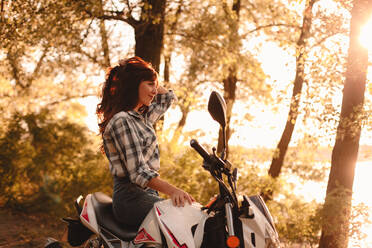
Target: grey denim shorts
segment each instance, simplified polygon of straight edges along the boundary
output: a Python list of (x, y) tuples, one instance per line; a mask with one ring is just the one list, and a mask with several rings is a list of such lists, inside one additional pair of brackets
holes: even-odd
[(155, 202), (163, 200), (163, 199), (159, 197), (158, 192), (149, 188), (148, 189), (144, 189), (135, 184), (131, 183), (127, 180), (122, 178), (115, 177), (114, 180), (113, 203), (113, 210), (115, 218), (120, 222), (131, 227), (138, 228), (148, 213), (152, 208)]

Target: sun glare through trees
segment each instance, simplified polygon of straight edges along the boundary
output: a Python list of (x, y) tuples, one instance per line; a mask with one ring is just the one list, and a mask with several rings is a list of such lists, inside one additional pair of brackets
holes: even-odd
[(369, 50), (369, 53), (372, 53), (372, 16), (371, 16), (367, 23), (361, 28), (361, 32), (360, 39), (361, 44)]

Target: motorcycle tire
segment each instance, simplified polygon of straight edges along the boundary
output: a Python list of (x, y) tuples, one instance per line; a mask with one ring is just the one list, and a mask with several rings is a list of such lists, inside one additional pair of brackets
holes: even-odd
[(165, 244), (166, 245), (163, 244), (161, 245), (145, 245), (140, 248), (167, 248), (169, 247)]
[(109, 248), (105, 245), (104, 245), (100, 237), (99, 237), (95, 234), (93, 235), (84, 243), (83, 248)]
[[(109, 247), (98, 235), (94, 234), (86, 241), (82, 247), (85, 248), (109, 248)], [(155, 245), (144, 244), (141, 248), (168, 248), (167, 244)]]

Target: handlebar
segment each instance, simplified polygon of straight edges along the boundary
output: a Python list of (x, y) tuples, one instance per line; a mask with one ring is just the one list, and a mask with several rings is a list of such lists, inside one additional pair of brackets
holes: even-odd
[[(199, 153), (206, 163), (203, 164), (203, 167), (210, 172), (213, 177), (217, 180), (220, 186), (220, 191), (223, 196), (227, 195), (231, 200), (237, 207), (237, 200), (234, 189), (232, 185), (232, 181), (231, 179), (232, 175), (230, 172), (231, 165), (228, 161), (226, 162), (221, 159), (214, 154), (210, 155), (205, 149), (205, 148), (200, 145), (197, 140), (193, 139), (190, 142), (190, 146), (196, 150)], [(228, 176), (229, 180), (230, 187), (232, 188), (232, 194), (230, 191), (227, 187), (223, 181), (223, 179), (221, 173), (222, 173)]]
[(205, 161), (210, 162), (211, 159), (209, 154), (208, 153), (197, 141), (198, 140), (192, 139), (190, 142), (190, 146), (196, 150), (203, 158)]
[(214, 155), (210, 155), (205, 149), (205, 148), (200, 145), (197, 140), (193, 139), (190, 142), (190, 146), (193, 148), (203, 157), (204, 161), (210, 164), (214, 164), (224, 172), (224, 173), (229, 174), (230, 172), (231, 165), (230, 164), (228, 161), (224, 161), (220, 158)]

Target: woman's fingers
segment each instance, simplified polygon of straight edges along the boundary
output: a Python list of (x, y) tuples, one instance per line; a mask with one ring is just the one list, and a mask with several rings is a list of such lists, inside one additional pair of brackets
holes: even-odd
[(193, 200), (192, 196), (188, 194), (187, 193), (185, 198), (191, 206), (191, 203), (192, 205)]
[(176, 206), (180, 207), (183, 207), (184, 205), (184, 200), (182, 195), (179, 195), (178, 198), (178, 205)]
[(174, 206), (178, 206), (178, 201), (179, 203), (177, 195), (173, 195), (172, 198), (172, 202)]
[(174, 206), (181, 207), (183, 207), (187, 201), (190, 204), (195, 201), (193, 197), (187, 193), (181, 190), (178, 190), (178, 191), (171, 195), (171, 199)]

